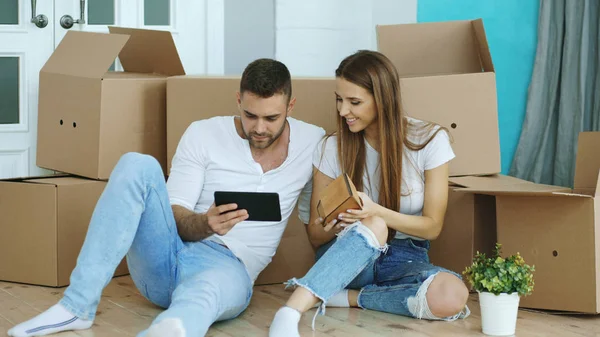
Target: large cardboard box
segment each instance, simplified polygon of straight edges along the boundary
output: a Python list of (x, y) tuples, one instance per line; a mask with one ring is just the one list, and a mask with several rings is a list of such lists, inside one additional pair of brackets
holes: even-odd
[[(236, 93), (239, 89), (240, 77), (231, 77), (177, 76), (168, 79), (167, 90), (167, 147), (169, 167), (180, 139), (187, 128), (193, 121), (224, 115), (239, 115), (236, 98)], [(293, 277), (302, 277), (314, 263), (314, 251), (309, 242), (304, 224), (299, 220), (296, 209), (291, 215), (287, 226), (278, 249), (271, 263), (259, 276), (255, 283), (256, 285), (281, 283)], [(292, 96), (297, 98), (296, 105), (291, 117), (322, 127), (329, 133), (336, 130), (336, 110), (333, 95), (335, 88), (335, 80), (331, 78), (293, 78), (292, 83)]]
[[(513, 177), (502, 175), (495, 175), (491, 176), (477, 176), (455, 177), (450, 179), (447, 211), (441, 233), (435, 240), (431, 241), (431, 248), (429, 254), (432, 263), (461, 274), (471, 263), (477, 251), (491, 255), (497, 241), (496, 216), (496, 201), (495, 196), (461, 192), (466, 188), (486, 188), (497, 189), (509, 186), (518, 186), (522, 188), (534, 189), (538, 191), (564, 191), (568, 190), (562, 187), (536, 184)], [(465, 280), (468, 287), (472, 286)]]
[[(41, 70), (40, 77), (37, 158), (37, 166), (96, 179), (107, 179), (121, 156), (128, 152), (138, 152), (153, 155), (166, 170), (166, 77), (174, 75), (183, 75), (184, 71), (170, 32), (110, 27), (110, 34), (69, 31)], [(125, 72), (106, 72), (117, 56)]]
[[(240, 114), (237, 104), (236, 93), (239, 89), (240, 77), (232, 76), (215, 77), (207, 76), (176, 76), (168, 78), (167, 85), (167, 155), (168, 171), (180, 139), (187, 128), (192, 122), (216, 116)], [(293, 78), (292, 83), (292, 96), (297, 98), (291, 117), (322, 127), (328, 134), (337, 130), (337, 117), (335, 101), (332, 95), (335, 91), (335, 80), (331, 78)]]
[[(69, 279), (84, 241), (92, 214), (98, 200), (107, 182), (70, 177), (46, 177), (44, 178), (16, 179), (0, 181), (0, 280), (56, 287), (69, 285)], [(115, 276), (123, 275), (129, 273), (124, 262), (116, 270)]]
[(536, 270), (534, 275), (535, 285), (532, 295), (522, 298), (520, 303), (521, 307), (584, 313), (600, 313), (600, 155), (598, 149), (600, 142), (600, 132), (582, 132), (579, 137), (575, 176), (574, 189), (567, 192), (551, 192), (535, 190), (534, 185), (508, 186), (500, 188), (476, 188), (464, 189), (472, 193), (496, 195), (497, 228), (498, 240), (503, 246), (503, 253), (507, 255), (519, 252), (528, 264), (535, 265)]
[(395, 65), (401, 78), (401, 94), (403, 107), (407, 115), (423, 120), (435, 122), (447, 128), (451, 134), (456, 157), (450, 164), (450, 175), (455, 176), (495, 174), (501, 172), (496, 86), (494, 68), (482, 20), (460, 21), (377, 26), (378, 50), (388, 57)]

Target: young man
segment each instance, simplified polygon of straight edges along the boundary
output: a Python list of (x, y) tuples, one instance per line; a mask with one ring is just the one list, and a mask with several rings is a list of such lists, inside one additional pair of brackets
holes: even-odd
[[(192, 123), (182, 137), (173, 160), (169, 179), (165, 185), (162, 169), (153, 157), (132, 153), (124, 155), (114, 169), (95, 210), (69, 286), (60, 302), (36, 317), (9, 330), (9, 336), (41, 336), (67, 330), (89, 329), (92, 325), (103, 288), (107, 285), (120, 261), (126, 255), (132, 279), (141, 292), (149, 301), (168, 309), (157, 317), (149, 329), (138, 335), (149, 337), (168, 336), (173, 337), (204, 336), (213, 322), (238, 317), (249, 304), (254, 281), (271, 260), (281, 239), (289, 217), (300, 197), (299, 208), (303, 222), (308, 223), (312, 168), (312, 156), (316, 146), (325, 133), (323, 129), (289, 117), (294, 105), (289, 71), (283, 63), (268, 59), (260, 59), (250, 63), (243, 73), (237, 99), (241, 116), (217, 117)], [(236, 210), (236, 205), (214, 206), (214, 191), (279, 192), (283, 220), (279, 222), (250, 222), (246, 210)]]

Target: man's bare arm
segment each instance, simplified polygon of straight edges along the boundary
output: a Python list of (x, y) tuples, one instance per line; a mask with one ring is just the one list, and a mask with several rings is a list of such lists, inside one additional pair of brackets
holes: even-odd
[(224, 205), (217, 207), (213, 204), (206, 213), (196, 213), (178, 205), (173, 205), (172, 208), (177, 227), (178, 233), (183, 241), (200, 241), (214, 234), (224, 235), (238, 223), (247, 219), (247, 211), (243, 210), (232, 211), (238, 207), (234, 204)]
[(173, 205), (172, 208), (177, 227), (178, 233), (183, 241), (200, 241), (208, 237), (213, 234), (210, 229), (206, 220), (206, 214), (195, 213), (181, 206)]

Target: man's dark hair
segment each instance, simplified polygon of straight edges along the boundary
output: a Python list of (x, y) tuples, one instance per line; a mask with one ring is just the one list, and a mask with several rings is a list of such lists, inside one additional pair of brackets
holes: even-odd
[(290, 72), (286, 66), (281, 62), (271, 59), (265, 58), (261, 58), (250, 63), (243, 72), (240, 84), (240, 93), (249, 92), (262, 98), (269, 98), (276, 94), (283, 94), (287, 96), (289, 102), (292, 93)]

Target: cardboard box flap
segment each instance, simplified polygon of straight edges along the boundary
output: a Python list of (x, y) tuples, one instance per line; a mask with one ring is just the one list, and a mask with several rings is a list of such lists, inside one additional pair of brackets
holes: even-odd
[(466, 188), (458, 189), (457, 191), (477, 194), (496, 195), (505, 195), (528, 196), (551, 196), (555, 195), (554, 192), (561, 192), (570, 193), (571, 189), (564, 187), (549, 185), (530, 183), (523, 183), (521, 184), (511, 184), (499, 186), (492, 186), (476, 188)]
[(119, 54), (119, 60), (126, 72), (143, 73), (150, 73), (168, 76), (185, 75), (184, 69), (170, 31), (163, 31), (140, 29), (116, 27), (109, 27), (110, 35), (114, 35), (121, 34), (131, 36), (128, 42)]
[(576, 157), (576, 163), (574, 181), (574, 189), (596, 189), (596, 193), (598, 193), (598, 186), (600, 171), (600, 153), (598, 149), (600, 142), (600, 132), (580, 132), (578, 140), (578, 147)]
[(480, 60), (483, 67), (484, 71), (489, 72), (494, 72), (495, 70), (493, 64), (491, 55), (487, 39), (485, 32), (483, 21), (481, 18), (476, 20), (472, 21), (473, 28), (478, 45), (479, 49)]
[(476, 24), (472, 21), (450, 21), (443, 22), (408, 24), (382, 25), (377, 26), (377, 36), (378, 50), (390, 58), (398, 70), (400, 77), (447, 74), (476, 73), (484, 71), (493, 71), (492, 63), (482, 22)]
[(517, 178), (505, 175), (497, 174), (498, 175), (484, 176), (474, 176), (452, 177), (449, 178), (449, 182), (453, 185), (466, 188), (481, 189), (493, 189), (501, 187), (508, 185), (523, 184), (532, 184), (531, 182)]
[(75, 31), (68, 31), (56, 49), (42, 68), (41, 72), (52, 73), (100, 79), (106, 72), (128, 40), (129, 36)]

